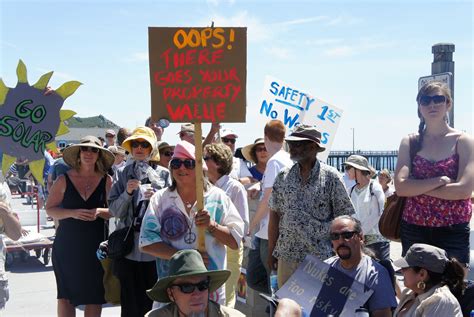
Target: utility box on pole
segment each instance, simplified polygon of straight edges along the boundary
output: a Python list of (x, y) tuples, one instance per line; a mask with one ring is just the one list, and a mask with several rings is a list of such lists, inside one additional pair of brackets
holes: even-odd
[(453, 54), (455, 51), (455, 45), (451, 43), (439, 43), (432, 46), (433, 60), (431, 70), (432, 75), (443, 73), (452, 73), (451, 82), (449, 86), (451, 90), (452, 102), (452, 106), (449, 113), (449, 123), (451, 127), (454, 127), (454, 74), (455, 76), (454, 68), (455, 64), (453, 60)]

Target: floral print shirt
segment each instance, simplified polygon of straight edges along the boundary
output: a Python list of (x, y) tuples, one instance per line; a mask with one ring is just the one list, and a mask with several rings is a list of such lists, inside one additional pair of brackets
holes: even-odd
[[(472, 206), (469, 198), (460, 200), (446, 200), (422, 194), (417, 196), (407, 198), (403, 213), (403, 220), (408, 223), (422, 226), (435, 227), (447, 226), (469, 222), (472, 214)], [(456, 153), (447, 158), (436, 162), (430, 161), (422, 156), (416, 155), (413, 160), (412, 165), (412, 177), (416, 179), (426, 179), (445, 175), (452, 179), (457, 179), (459, 163), (459, 155)]]
[(328, 236), (331, 221), (338, 216), (354, 214), (354, 209), (347, 193), (341, 177), (336, 169), (321, 162), (317, 161), (314, 166), (306, 183), (302, 182), (299, 164), (295, 164), (289, 169), (284, 170), (276, 177), (269, 203), (271, 212), (276, 212), (280, 215), (279, 230), (279, 236), (273, 254), (276, 258), (284, 260), (288, 262), (301, 263), (308, 254), (312, 254), (323, 260), (333, 256), (332, 246)]

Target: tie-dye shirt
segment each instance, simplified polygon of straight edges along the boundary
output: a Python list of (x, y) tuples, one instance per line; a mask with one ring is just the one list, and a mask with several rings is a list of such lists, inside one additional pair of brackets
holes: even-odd
[[(167, 188), (159, 191), (151, 198), (150, 203), (143, 219), (138, 246), (143, 247), (156, 243), (163, 242), (178, 250), (187, 249), (197, 249), (197, 239), (198, 231), (194, 221), (195, 214), (197, 213), (196, 204), (192, 207), (190, 216), (186, 213), (183, 201), (178, 194), (176, 190), (173, 191)], [(239, 245), (242, 240), (244, 227), (244, 223), (239, 214), (227, 195), (219, 188), (212, 186), (204, 195), (204, 209), (210, 213), (210, 217), (220, 225), (228, 227), (232, 235)], [(216, 238), (206, 231), (205, 238), (206, 249), (209, 256), (209, 270), (218, 270), (226, 268), (226, 246), (217, 240)], [(168, 260), (157, 258), (157, 266), (159, 279), (168, 276), (169, 268)], [(210, 294), (212, 299), (221, 304), (225, 304), (225, 289), (222, 287), (217, 290), (215, 294)], [(186, 241), (190, 242), (192, 237), (195, 237), (194, 242), (188, 243)]]

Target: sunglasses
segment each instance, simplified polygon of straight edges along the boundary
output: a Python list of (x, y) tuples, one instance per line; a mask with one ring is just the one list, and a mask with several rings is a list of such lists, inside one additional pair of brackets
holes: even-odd
[(223, 143), (229, 143), (234, 144), (236, 143), (236, 139), (232, 138), (221, 138)]
[(148, 142), (144, 141), (140, 142), (141, 141), (132, 141), (131, 144), (132, 148), (138, 148), (139, 146), (144, 149), (146, 149), (150, 147), (150, 144)]
[(345, 171), (348, 171), (353, 168), (352, 166), (348, 165), (345, 166)]
[(339, 239), (341, 237), (346, 240), (352, 239), (355, 234), (359, 234), (358, 233), (357, 231), (347, 231), (349, 232), (345, 232), (337, 233), (331, 232), (329, 235), (330, 239), (334, 241)]
[(212, 157), (210, 156), (204, 156), (203, 159), (205, 161), (212, 160)]
[(182, 160), (175, 158), (170, 161), (170, 167), (173, 169), (178, 169), (183, 165), (184, 165), (186, 169), (194, 169), (196, 164), (195, 160), (189, 159)]
[(314, 142), (307, 140), (303, 140), (301, 141), (287, 141), (289, 147), (297, 148), (304, 147)]
[(87, 152), (98, 153), (99, 151), (99, 149), (98, 148), (86, 146), (87, 147), (81, 146), (80, 149), (81, 152)]
[(168, 151), (164, 152), (163, 151), (163, 155), (169, 157), (173, 156), (174, 152)]
[(267, 151), (265, 147), (256, 147), (255, 150), (255, 152), (266, 152)]
[(432, 100), (434, 103), (435, 104), (440, 104), (446, 102), (446, 97), (442, 95), (428, 96), (425, 95), (421, 97), (419, 101), (421, 106), (429, 106)]
[(209, 289), (210, 285), (210, 282), (208, 278), (207, 280), (205, 280), (195, 284), (191, 283), (173, 284), (172, 283), (171, 287), (178, 287), (182, 293), (189, 294), (193, 293), (197, 287), (197, 290), (201, 292)]

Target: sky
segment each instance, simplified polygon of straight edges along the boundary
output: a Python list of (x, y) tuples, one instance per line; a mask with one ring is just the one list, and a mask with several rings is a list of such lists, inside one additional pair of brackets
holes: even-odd
[[(30, 85), (48, 71), (55, 71), (49, 83), (53, 89), (72, 79), (84, 84), (65, 102), (63, 109), (73, 109), (79, 117), (103, 115), (120, 126), (131, 128), (142, 125), (151, 112), (148, 48), (148, 27), (207, 27), (213, 21), (215, 26), (247, 27), (247, 103), (245, 123), (222, 123), (239, 135), (237, 147), (244, 146), (262, 135), (266, 120), (259, 113), (265, 76), (269, 75), (294, 85), (344, 110), (331, 150), (395, 150), (402, 137), (417, 130), (418, 124), (416, 98), (418, 77), (431, 75), (432, 45), (438, 43), (455, 43), (455, 60), (454, 126), (471, 134), (473, 130), (473, 1), (405, 1), (240, 1), (236, 0), (180, 1), (44, 1), (0, 0), (0, 76), (8, 87), (16, 87), (16, 67), (20, 58), (26, 64)], [(163, 139), (176, 144), (180, 124), (174, 122), (165, 131)], [(203, 134), (207, 133), (209, 125), (203, 123)]]

